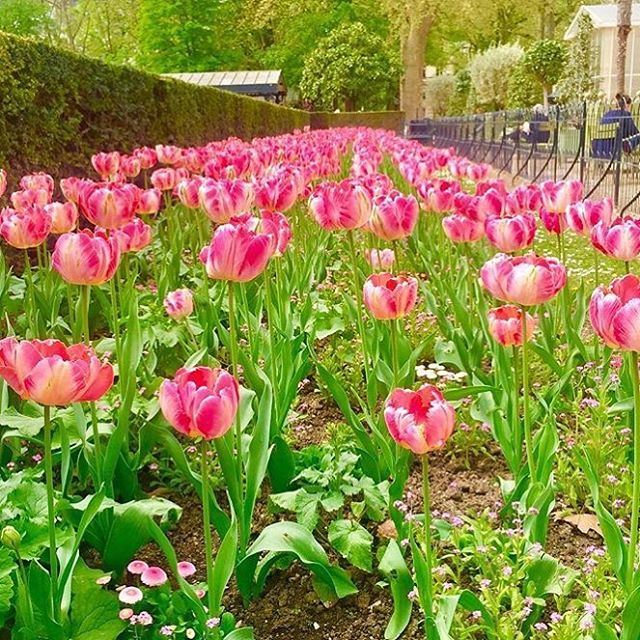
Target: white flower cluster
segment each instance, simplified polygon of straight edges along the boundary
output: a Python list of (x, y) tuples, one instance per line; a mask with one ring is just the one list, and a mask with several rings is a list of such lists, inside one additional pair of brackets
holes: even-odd
[(448, 371), (443, 365), (436, 363), (431, 363), (426, 366), (420, 364), (415, 367), (416, 375), (419, 379), (424, 378), (431, 381), (440, 380), (447, 382), (462, 382), (467, 377), (467, 373), (462, 371), (458, 372)]

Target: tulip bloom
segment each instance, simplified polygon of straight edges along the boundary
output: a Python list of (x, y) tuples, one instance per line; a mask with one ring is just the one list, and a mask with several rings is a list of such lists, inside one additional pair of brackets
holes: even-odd
[(568, 206), (581, 200), (583, 195), (583, 184), (578, 180), (570, 180), (555, 183), (552, 181), (543, 182), (540, 186), (540, 192), (544, 208), (551, 213), (564, 214)]
[(365, 256), (372, 269), (377, 270), (387, 270), (391, 268), (395, 261), (395, 254), (393, 250), (388, 248), (382, 250), (376, 249), (372, 249), (365, 252)]
[(599, 287), (593, 292), (589, 307), (589, 314), (591, 323), (594, 330), (608, 346), (619, 349), (636, 352), (640, 351), (640, 278), (630, 274), (613, 280), (610, 287)]
[(4, 169), (0, 169), (0, 198), (5, 193), (7, 186), (7, 174), (5, 170)]
[(92, 166), (101, 177), (103, 179), (109, 179), (114, 177), (117, 175), (120, 165), (120, 154), (116, 151), (112, 152), (101, 152), (93, 155), (91, 159)]
[(82, 212), (88, 220), (97, 226), (109, 229), (115, 229), (123, 226), (132, 220), (138, 206), (137, 189), (132, 185), (99, 184), (88, 183), (81, 189), (79, 202)]
[(121, 253), (118, 241), (114, 237), (108, 238), (99, 232), (95, 234), (87, 229), (76, 233), (67, 233), (60, 236), (57, 241), (52, 256), (52, 265), (64, 280), (73, 284), (86, 285), (96, 285), (104, 283), (112, 278), (119, 264)]
[(339, 183), (331, 182), (326, 182), (319, 185), (309, 200), (309, 209), (318, 224), (324, 229), (329, 231), (336, 230), (352, 230), (364, 226), (369, 220), (371, 216), (372, 204), (370, 196), (365, 188), (349, 180), (345, 180)]
[(100, 361), (93, 350), (87, 345), (77, 344), (66, 347), (63, 343), (56, 340), (45, 340), (19, 341), (12, 337), (0, 340), (0, 375), (22, 399), (28, 399), (46, 406), (65, 406), (75, 402), (97, 401), (113, 386), (114, 374), (112, 366), (104, 361)]
[(139, 158), (134, 155), (130, 156), (122, 156), (120, 160), (120, 164), (119, 168), (121, 175), (122, 175), (128, 178), (133, 178), (137, 177), (140, 173), (142, 168), (141, 163)]
[(599, 201), (595, 201), (587, 200), (573, 204), (568, 207), (566, 212), (567, 224), (575, 233), (586, 236), (590, 234), (591, 230), (600, 222), (607, 226), (611, 225), (616, 217), (612, 198), (606, 197)]
[(553, 234), (560, 235), (564, 232), (567, 226), (567, 220), (565, 211), (558, 212), (550, 210), (542, 206), (539, 213), (541, 221), (548, 232)]
[(151, 182), (154, 188), (158, 189), (161, 191), (171, 191), (176, 187), (177, 179), (176, 170), (172, 168), (162, 168), (155, 171), (151, 174)]
[(73, 176), (71, 177), (60, 179), (60, 186), (65, 199), (75, 204), (79, 204), (80, 196), (82, 190), (85, 184), (93, 184), (90, 182)]
[(148, 215), (157, 213), (160, 209), (162, 198), (162, 194), (160, 190), (153, 188), (141, 191), (136, 214), (141, 215)]
[(391, 436), (400, 446), (422, 456), (429, 452), (443, 447), (453, 432), (455, 421), (455, 412), (453, 406), (445, 400), (440, 390), (434, 386), (425, 383), (418, 391), (403, 389), (395, 389), (386, 400), (384, 412), (385, 422)]
[(535, 185), (525, 185), (517, 187), (507, 194), (505, 201), (505, 211), (510, 214), (527, 213), (536, 212), (540, 210), (542, 203), (539, 186)]
[(287, 218), (282, 214), (278, 212), (266, 211), (262, 211), (260, 220), (259, 229), (260, 233), (266, 233), (272, 237), (274, 245), (274, 256), (279, 257), (283, 255), (291, 239), (292, 235), (291, 227)]
[(43, 172), (37, 172), (39, 173), (30, 174), (23, 176), (20, 181), (20, 187), (24, 190), (42, 190), (48, 193), (49, 199), (52, 196), (55, 184), (52, 176)]
[(199, 193), (199, 189), (203, 182), (203, 179), (199, 177), (188, 179), (184, 179), (179, 182), (176, 189), (179, 200), (184, 206), (190, 209), (196, 209), (200, 206)]
[(166, 313), (174, 320), (179, 321), (192, 314), (194, 308), (192, 292), (188, 289), (180, 289), (170, 292), (165, 298), (163, 303)]
[(591, 233), (591, 241), (594, 247), (604, 254), (613, 258), (627, 262), (636, 258), (640, 253), (640, 220), (626, 217), (617, 219), (609, 226), (602, 221), (596, 224)]
[(157, 158), (157, 162), (173, 165), (180, 161), (182, 157), (182, 149), (179, 147), (171, 145), (165, 145), (157, 144), (155, 147), (155, 151)]
[(496, 216), (502, 216), (504, 209), (506, 196), (494, 188), (490, 188), (478, 195), (478, 202), (479, 218), (483, 219)]
[(10, 245), (19, 249), (25, 249), (38, 246), (44, 243), (52, 228), (52, 219), (42, 206), (30, 205), (20, 212), (7, 208), (0, 213), (0, 235)]
[(483, 221), (474, 219), (466, 215), (456, 213), (442, 218), (442, 226), (446, 236), (453, 242), (458, 243), (464, 243), (475, 242), (481, 239), (485, 234)]
[(209, 218), (214, 222), (220, 224), (225, 224), (233, 217), (245, 212), (251, 208), (254, 198), (254, 192), (251, 184), (242, 180), (233, 180), (225, 179), (219, 180), (207, 179), (202, 182), (199, 192), (200, 204)]
[(19, 211), (23, 211), (32, 205), (36, 205), (42, 207), (50, 202), (50, 195), (48, 191), (44, 189), (27, 189), (19, 191), (13, 192), (10, 197), (11, 202), (15, 210)]
[(381, 199), (374, 204), (371, 217), (368, 224), (372, 232), (379, 237), (387, 241), (393, 241), (408, 237), (412, 234), (418, 219), (419, 207), (417, 200), (412, 196), (404, 196), (400, 194), (394, 194)]
[(173, 380), (165, 379), (160, 387), (159, 402), (164, 417), (177, 431), (191, 437), (201, 437), (208, 440), (224, 436), (234, 422), (239, 407), (239, 385), (235, 378), (224, 370), (205, 367), (198, 367), (191, 369), (179, 369)]
[(118, 242), (121, 253), (138, 252), (148, 246), (151, 242), (151, 227), (143, 222), (140, 218), (136, 218), (122, 227), (113, 231), (112, 236)]
[(151, 148), (147, 147), (143, 147), (134, 149), (133, 154), (139, 159), (142, 169), (147, 169), (151, 168), (157, 164), (158, 160), (157, 154), (155, 150)]
[(64, 233), (70, 232), (76, 227), (78, 219), (78, 211), (76, 205), (72, 202), (61, 203), (57, 202), (45, 205), (44, 210), (50, 215), (52, 222), (51, 233), (58, 235)]
[(274, 244), (273, 237), (266, 233), (257, 233), (245, 224), (224, 224), (216, 229), (210, 245), (202, 249), (199, 257), (205, 266), (207, 273), (211, 278), (236, 282), (246, 282), (252, 280), (262, 273), (274, 251)]
[(485, 222), (485, 230), (487, 238), (491, 244), (503, 252), (508, 253), (512, 253), (529, 247), (533, 242), (536, 230), (536, 220), (531, 214), (517, 214), (513, 216), (503, 217), (490, 217)]
[(405, 275), (394, 276), (389, 273), (377, 273), (368, 277), (364, 284), (363, 291), (363, 297), (365, 305), (375, 319), (382, 320), (392, 320), (406, 316), (411, 312), (415, 305), (417, 298), (418, 281), (413, 277)]
[(524, 306), (529, 306), (545, 303), (554, 297), (566, 285), (566, 271), (563, 265), (555, 258), (545, 258), (531, 253), (524, 256), (508, 256), (504, 254), (498, 254), (484, 264), (480, 273), (483, 286), (495, 297), (503, 301)]
[(299, 193), (297, 184), (294, 176), (284, 172), (259, 180), (255, 185), (255, 194), (256, 204), (259, 208), (271, 211), (285, 212), (289, 209), (296, 203)]
[[(521, 346), (524, 341), (522, 317), (523, 319), (523, 313), (519, 307), (512, 305), (505, 305), (500, 307), (492, 309), (488, 312), (488, 328), (493, 338), (500, 344), (505, 347), (514, 346)], [(526, 312), (526, 337), (527, 341), (532, 339), (537, 326), (537, 318)]]

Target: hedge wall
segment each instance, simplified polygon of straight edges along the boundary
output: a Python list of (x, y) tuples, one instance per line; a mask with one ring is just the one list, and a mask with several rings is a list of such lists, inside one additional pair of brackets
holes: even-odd
[(404, 126), (404, 112), (400, 111), (380, 111), (378, 112), (319, 112), (311, 113), (311, 128), (318, 129), (335, 127), (364, 126), (392, 130), (398, 133), (402, 133)]
[(256, 136), (276, 134), (309, 125), (309, 113), (278, 106), (216, 89), (200, 87), (80, 56), (34, 41), (0, 33), (0, 167), (6, 167), (14, 177), (30, 170), (44, 169), (56, 175), (86, 170), (90, 155), (98, 150), (117, 149), (129, 150), (137, 146), (164, 142), (182, 145), (195, 145), (233, 135), (247, 139)]

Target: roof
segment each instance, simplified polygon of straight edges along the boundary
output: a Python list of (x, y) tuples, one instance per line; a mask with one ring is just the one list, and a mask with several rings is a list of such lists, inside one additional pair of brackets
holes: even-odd
[[(617, 26), (617, 4), (601, 4), (599, 5), (584, 5), (580, 7), (566, 31), (563, 39), (568, 40), (573, 38), (577, 35), (578, 29), (578, 23), (580, 16), (586, 13), (591, 19), (595, 29), (610, 28)], [(631, 26), (640, 26), (640, 3), (633, 3), (632, 7)]]
[(260, 70), (256, 71), (232, 71), (210, 72), (178, 73), (164, 74), (167, 76), (193, 84), (226, 89), (230, 91), (252, 95), (273, 95), (286, 90), (282, 76), (281, 70)]

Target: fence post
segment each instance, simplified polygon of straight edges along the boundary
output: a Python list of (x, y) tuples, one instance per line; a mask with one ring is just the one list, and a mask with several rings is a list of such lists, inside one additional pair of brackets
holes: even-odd
[(554, 139), (553, 146), (554, 159), (553, 178), (554, 182), (557, 181), (557, 177), (558, 157), (560, 152), (559, 147), (560, 116), (560, 105), (555, 105), (556, 118)]

